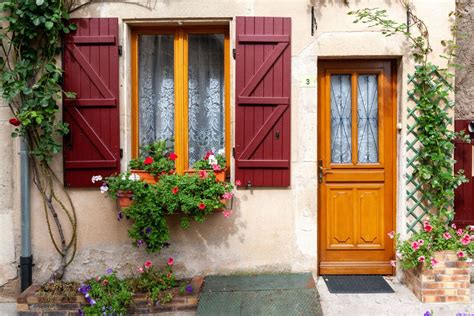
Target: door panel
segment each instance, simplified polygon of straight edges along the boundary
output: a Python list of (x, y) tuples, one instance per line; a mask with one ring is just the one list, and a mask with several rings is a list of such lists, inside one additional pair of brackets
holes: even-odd
[(389, 262), (393, 257), (393, 243), (386, 234), (393, 229), (394, 207), (394, 182), (396, 138), (395, 127), (395, 78), (391, 61), (355, 61), (325, 61), (319, 63), (318, 119), (319, 195), (319, 261), (320, 274), (392, 274), (393, 270)]

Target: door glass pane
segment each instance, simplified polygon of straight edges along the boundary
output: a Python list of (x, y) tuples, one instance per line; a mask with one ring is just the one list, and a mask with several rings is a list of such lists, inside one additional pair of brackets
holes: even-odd
[(331, 105), (331, 161), (334, 163), (351, 163), (351, 151), (352, 141), (351, 137), (352, 133), (352, 117), (351, 94), (351, 75), (331, 75), (331, 95), (330, 99)]
[(138, 88), (139, 140), (139, 145), (142, 146), (153, 142), (159, 139), (166, 139), (171, 141), (174, 137), (174, 56), (173, 35), (140, 35), (138, 43), (138, 64), (139, 69)]
[(225, 133), (224, 114), (224, 34), (189, 34), (188, 41), (188, 131), (188, 152), (189, 166), (192, 167), (192, 164), (203, 157), (209, 149), (216, 152), (224, 148), (224, 137)]
[(358, 75), (358, 96), (357, 100), (358, 116), (358, 161), (362, 163), (374, 163), (378, 162), (378, 90), (377, 75)]

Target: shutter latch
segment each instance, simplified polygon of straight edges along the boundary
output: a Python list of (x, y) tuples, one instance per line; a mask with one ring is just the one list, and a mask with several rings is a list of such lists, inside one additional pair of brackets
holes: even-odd
[(236, 58), (236, 50), (234, 47), (232, 50), (233, 59), (235, 60)]
[(122, 51), (123, 53), (122, 46), (123, 45), (119, 45), (118, 48), (118, 55), (121, 56), (122, 56)]
[(233, 147), (232, 150), (232, 157), (235, 158), (235, 147)]
[(123, 148), (120, 148), (119, 153), (120, 158), (123, 158)]

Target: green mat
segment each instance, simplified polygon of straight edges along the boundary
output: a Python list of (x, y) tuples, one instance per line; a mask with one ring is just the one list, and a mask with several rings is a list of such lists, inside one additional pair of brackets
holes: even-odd
[(223, 315), (322, 315), (321, 307), (319, 301), (319, 297), (311, 273), (304, 273), (301, 274), (261, 275), (251, 276), (214, 276), (206, 277), (203, 289), (200, 296), (197, 314), (202, 316)]

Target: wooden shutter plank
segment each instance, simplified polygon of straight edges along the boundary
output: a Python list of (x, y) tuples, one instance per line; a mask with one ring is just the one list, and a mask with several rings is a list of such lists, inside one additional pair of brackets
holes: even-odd
[(248, 183), (254, 186), (290, 186), (290, 109), (290, 71), (291, 56), (290, 39), (291, 31), (289, 18), (261, 17), (237, 17), (236, 33), (237, 37), (236, 62), (236, 134), (235, 138), (236, 146), (235, 150), (236, 162), (236, 179), (241, 181), (245, 187)]
[(77, 31), (65, 37), (65, 44), (63, 64), (64, 68), (64, 90), (78, 93), (75, 99), (63, 99), (64, 111), (64, 120), (70, 124), (71, 134), (65, 137), (64, 156), (64, 177), (65, 185), (77, 187), (97, 186), (101, 183), (91, 184), (91, 176), (99, 174), (105, 177), (120, 171), (119, 105), (118, 42), (118, 18), (85, 18), (71, 20), (78, 25)]

